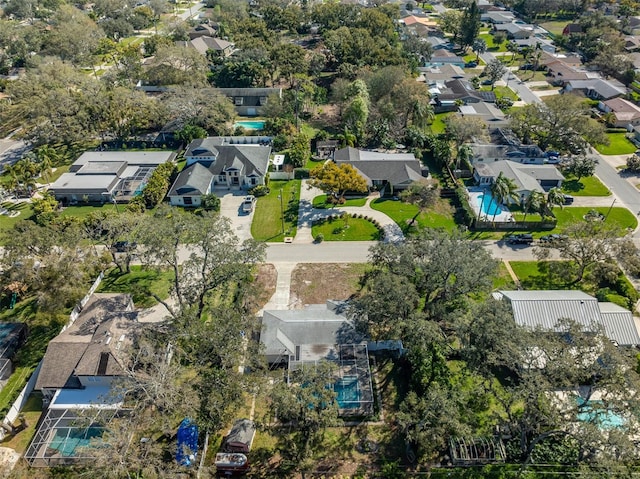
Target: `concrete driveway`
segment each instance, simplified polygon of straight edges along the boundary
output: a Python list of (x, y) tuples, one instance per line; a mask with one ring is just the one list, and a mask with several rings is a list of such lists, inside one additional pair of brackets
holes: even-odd
[(242, 212), (241, 207), (244, 198), (248, 193), (243, 190), (241, 191), (228, 191), (214, 192), (221, 198), (221, 208), (220, 213), (231, 220), (232, 229), (241, 241), (251, 238), (251, 224), (255, 210), (249, 214)]

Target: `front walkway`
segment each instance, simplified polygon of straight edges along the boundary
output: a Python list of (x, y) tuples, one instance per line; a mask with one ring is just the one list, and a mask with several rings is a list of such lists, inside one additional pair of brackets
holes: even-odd
[(313, 199), (317, 196), (324, 194), (321, 190), (317, 188), (310, 187), (305, 179), (301, 186), (298, 218), (297, 233), (294, 239), (294, 243), (311, 243), (314, 241), (312, 233), (312, 222), (342, 212), (353, 214), (361, 214), (377, 221), (383, 229), (385, 234), (384, 238), (384, 242), (396, 243), (404, 240), (404, 236), (401, 229), (390, 217), (383, 213), (374, 209), (369, 204), (380, 196), (377, 192), (369, 195), (364, 206), (360, 207), (337, 207), (329, 209), (314, 209), (312, 205)]

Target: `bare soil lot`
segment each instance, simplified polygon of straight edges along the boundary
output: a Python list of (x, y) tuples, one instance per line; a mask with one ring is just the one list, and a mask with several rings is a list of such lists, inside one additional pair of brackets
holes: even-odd
[(328, 299), (345, 300), (357, 292), (359, 288), (358, 281), (367, 268), (367, 264), (317, 263), (299, 264), (292, 273), (291, 286), (291, 302), (301, 308), (306, 304), (324, 304)]

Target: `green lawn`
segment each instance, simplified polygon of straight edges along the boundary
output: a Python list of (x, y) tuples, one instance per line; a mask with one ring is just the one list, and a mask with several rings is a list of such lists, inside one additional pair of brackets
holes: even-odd
[[(312, 204), (314, 208), (321, 209), (329, 209), (334, 207), (334, 205), (326, 202), (327, 195), (319, 195), (314, 198)], [(346, 199), (344, 203), (338, 206), (361, 207), (365, 205), (367, 198), (363, 197), (361, 198), (352, 198)]]
[(145, 268), (135, 265), (131, 267), (131, 272), (127, 274), (121, 274), (117, 268), (113, 268), (107, 272), (97, 292), (124, 293), (131, 293), (136, 307), (144, 308), (148, 308), (157, 304), (156, 299), (150, 296), (149, 292), (156, 294), (159, 298), (164, 300), (169, 297), (169, 292), (173, 274), (171, 271)]
[(304, 168), (311, 170), (319, 166), (322, 166), (326, 160), (327, 159), (325, 159), (318, 161), (311, 159), (305, 164)]
[[(60, 215), (62, 217), (70, 217), (85, 218), (91, 214), (95, 212), (106, 211), (116, 211), (116, 206), (110, 203), (102, 205), (92, 205), (70, 206), (64, 208)], [(124, 211), (127, 205), (117, 205), (117, 211)]]
[[(297, 227), (299, 199), (300, 195), (301, 180), (293, 180), (287, 181), (273, 180), (269, 183), (270, 191), (269, 195), (258, 198), (251, 228), (252, 237), (258, 241), (282, 242), (285, 236), (295, 236)], [(284, 211), (284, 235), (283, 227), (281, 211)], [(280, 196), (282, 190), (282, 203)]]
[(494, 43), (494, 36), (490, 33), (482, 33), (478, 37), (484, 39), (487, 44), (488, 50), (493, 53), (500, 52), (507, 52), (507, 41), (504, 42), (499, 46)]
[(622, 230), (630, 229), (633, 230), (637, 227), (638, 223), (636, 216), (626, 208), (618, 207), (613, 207), (609, 213), (610, 207), (565, 207), (562, 209), (559, 207), (554, 207), (553, 212), (558, 221), (557, 227), (551, 232), (556, 233), (560, 232), (569, 224), (585, 220), (584, 216), (589, 211), (593, 209), (603, 214), (608, 216), (606, 220), (608, 223), (616, 225)]
[(444, 113), (440, 113), (436, 114), (434, 120), (430, 125), (430, 129), (433, 134), (438, 134), (444, 132), (446, 126), (443, 120), (452, 113), (446, 112)]
[(324, 241), (373, 241), (381, 239), (381, 234), (377, 227), (369, 221), (362, 218), (358, 218), (348, 217), (349, 218), (323, 221), (322, 223), (316, 224), (312, 227), (312, 234), (314, 238), (321, 233), (324, 237)]
[(494, 290), (512, 290), (516, 289), (516, 286), (504, 263), (500, 261), (498, 269), (498, 274), (493, 279), (493, 286)]
[(609, 196), (612, 194), (609, 190), (598, 178), (594, 176), (581, 178), (579, 181), (574, 177), (569, 176), (563, 183), (562, 188), (563, 192), (576, 196)]
[[(505, 97), (510, 99), (516, 102), (519, 98), (515, 92), (510, 88), (506, 86), (495, 86), (493, 90), (497, 98), (501, 98)], [(492, 91), (491, 85), (485, 85), (481, 87), (481, 91)]]
[(51, 183), (55, 182), (62, 174), (68, 172), (70, 165), (63, 165), (65, 166), (56, 167), (53, 173), (45, 177), (40, 177), (35, 181), (40, 184)]
[(20, 212), (19, 216), (12, 217), (5, 215), (0, 215), (0, 231), (9, 231), (14, 225), (20, 221), (31, 218), (33, 215), (33, 208), (31, 203), (14, 203), (6, 202), (1, 205), (11, 212)]
[[(33, 392), (29, 397), (21, 412), (28, 424), (27, 428), (22, 430), (14, 436), (7, 435), (4, 440), (0, 442), (0, 446), (4, 447), (8, 447), (15, 450), (20, 453), (25, 452), (35, 432), (38, 420), (42, 412), (42, 394), (39, 392)], [(21, 420), (17, 420), (15, 425), (19, 425)]]
[[(379, 198), (371, 203), (371, 207), (376, 210), (384, 213), (400, 226), (403, 232), (407, 233), (409, 229), (408, 225), (408, 221), (412, 219), (418, 210), (417, 206), (400, 201)], [(451, 231), (457, 227), (452, 215), (442, 211), (427, 211), (417, 216), (418, 226), (422, 228), (439, 228)]]
[(607, 133), (610, 143), (609, 145), (596, 145), (595, 147), (598, 152), (604, 155), (618, 155), (631, 154), (635, 152), (637, 148), (633, 143), (626, 138), (626, 133), (619, 133)]
[(554, 35), (562, 35), (563, 30), (565, 26), (570, 22), (566, 20), (562, 21), (551, 21), (542, 23), (539, 25), (550, 33)]

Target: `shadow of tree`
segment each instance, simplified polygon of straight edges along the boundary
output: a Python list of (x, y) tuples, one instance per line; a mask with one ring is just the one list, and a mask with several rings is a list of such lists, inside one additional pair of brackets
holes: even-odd
[(565, 181), (562, 183), (563, 190), (570, 192), (579, 192), (585, 188), (585, 185), (580, 182), (580, 181), (576, 179), (573, 179)]

